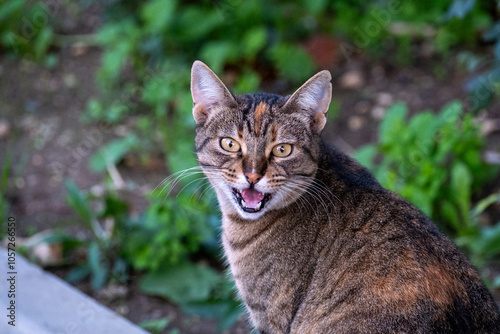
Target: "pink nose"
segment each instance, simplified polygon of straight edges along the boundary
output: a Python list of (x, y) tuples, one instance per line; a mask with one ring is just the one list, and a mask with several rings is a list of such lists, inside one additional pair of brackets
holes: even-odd
[(262, 175), (255, 173), (246, 173), (244, 174), (246, 178), (249, 183), (254, 184), (258, 182), (262, 177)]

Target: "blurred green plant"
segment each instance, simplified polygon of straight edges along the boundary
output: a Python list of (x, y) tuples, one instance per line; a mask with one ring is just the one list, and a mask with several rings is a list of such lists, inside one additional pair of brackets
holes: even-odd
[[(418, 49), (425, 49), (420, 46), (425, 43), (427, 48), (443, 56), (447, 56), (451, 48), (458, 45), (472, 45), (477, 39), (477, 32), (483, 30), (491, 24), (492, 18), (488, 6), (479, 4), (468, 8), (468, 15), (456, 15), (463, 13), (462, 0), (426, 2), (410, 1), (397, 1), (387, 0), (368, 3), (359, 1), (338, 1), (333, 4), (333, 12), (337, 14), (333, 23), (333, 31), (344, 35), (353, 47), (345, 48), (343, 52), (348, 53), (364, 50), (369, 52), (373, 55), (388, 57), (393, 61), (406, 64), (414, 62)], [(388, 49), (395, 51), (388, 55)]]
[(173, 266), (163, 266), (158, 270), (147, 274), (141, 279), (140, 284), (141, 289), (149, 294), (163, 297), (179, 305), (185, 313), (206, 317), (218, 319), (218, 330), (221, 331), (229, 327), (238, 319), (241, 314), (242, 308), (241, 301), (235, 300), (235, 291), (233, 283), (228, 275), (222, 274), (205, 265), (185, 261)]
[(477, 190), (496, 174), (497, 169), (482, 160), (481, 154), (485, 147), (479, 126), (475, 123), (472, 115), (463, 112), (462, 105), (458, 102), (450, 102), (437, 114), (427, 111), (418, 113), (407, 121), (408, 110), (404, 104), (397, 104), (389, 109), (380, 125), (378, 143), (361, 147), (354, 156), (372, 171), (383, 186), (398, 193), (416, 205), (435, 220), (446, 231), (453, 236), (461, 236), (468, 235), (470, 230), (476, 227), (470, 215), (472, 192)]
[[(97, 214), (91, 206), (91, 196), (81, 191), (73, 181), (67, 180), (65, 184), (67, 192), (67, 202), (82, 220), (86, 227), (93, 235), (83, 244), (87, 249), (87, 258), (85, 262), (72, 269), (68, 274), (67, 280), (71, 282), (75, 282), (90, 276), (91, 284), (92, 288), (96, 290), (102, 288), (108, 281), (111, 271), (122, 282), (126, 279), (127, 269), (127, 265), (123, 258), (117, 254), (115, 245), (119, 241), (111, 236), (112, 231), (103, 229), (98, 217), (105, 218), (109, 212), (113, 212), (116, 218), (123, 219), (127, 209), (123, 202), (114, 200), (111, 196), (105, 199), (106, 206), (101, 214)], [(110, 223), (117, 224), (116, 220)]]
[(0, 48), (9, 55), (18, 58), (27, 58), (36, 61), (43, 61), (54, 62), (50, 58), (46, 58), (49, 49), (54, 37), (54, 30), (52, 24), (54, 18), (49, 7), (42, 1), (12, 0), (0, 2)]
[[(220, 219), (212, 213), (213, 199), (208, 197), (204, 202), (194, 204), (195, 199), (191, 192), (182, 192), (174, 198), (158, 198), (153, 191), (151, 198), (152, 203), (143, 214), (136, 218), (131, 217), (126, 203), (107, 191), (100, 199), (82, 191), (71, 181), (66, 181), (67, 201), (93, 234), (91, 238), (80, 242), (79, 247), (87, 247), (87, 260), (68, 272), (67, 281), (74, 282), (90, 276), (92, 289), (101, 289), (111, 278), (125, 283), (130, 271), (145, 272), (139, 284), (144, 293), (163, 297), (180, 306), (187, 313), (218, 319), (220, 331), (227, 328), (237, 320), (241, 311), (240, 302), (236, 301), (233, 286), (228, 276), (201, 263), (193, 262), (190, 258), (203, 248), (203, 256), (216, 259), (220, 257), (216, 230)], [(153, 322), (145, 324), (153, 329), (165, 323)], [(96, 204), (102, 208), (98, 214), (91, 204)], [(160, 195), (164, 190), (157, 190)]]
[[(73, 281), (82, 279), (90, 275), (93, 289), (101, 289), (112, 275), (121, 282), (125, 281), (129, 270), (153, 272), (162, 265), (174, 265), (189, 258), (189, 255), (197, 252), (203, 243), (210, 245), (215, 243), (215, 226), (209, 222), (216, 219), (210, 215), (208, 202), (193, 204), (195, 200), (191, 194), (180, 195), (175, 198), (167, 198), (155, 201), (138, 217), (132, 217), (126, 202), (118, 197), (116, 193), (107, 191), (99, 197), (82, 191), (69, 179), (66, 183), (67, 195), (67, 202), (80, 217), (88, 230), (92, 232), (92, 237), (87, 240), (88, 253), (86, 263), (69, 273), (69, 280)], [(100, 207), (96, 211), (95, 206)]]
[(5, 223), (7, 221), (9, 209), (9, 205), (6, 198), (6, 194), (8, 186), (8, 181), (11, 171), (11, 157), (10, 152), (7, 151), (1, 166), (0, 175), (0, 218), (2, 222), (2, 229), (0, 233), (0, 240), (6, 234), (7, 228), (3, 228)]
[(460, 22), (467, 20), (474, 16), (479, 9), (488, 10), (497, 21), (490, 23), (477, 31), (482, 34), (482, 41), (493, 45), (493, 59), (490, 57), (479, 56), (469, 51), (463, 51), (458, 56), (459, 62), (463, 64), (465, 69), (475, 75), (467, 82), (466, 87), (470, 97), (469, 110), (476, 112), (488, 106), (499, 93), (500, 73), (500, 22), (497, 14), (500, 1), (483, 2), (474, 0), (453, 0), (445, 17), (446, 20), (454, 20)]
[[(467, 234), (459, 236), (456, 240), (458, 245), (465, 247), (471, 256), (472, 261), (479, 267), (483, 267), (486, 263), (490, 262), (496, 258), (497, 262), (500, 254), (500, 222), (498, 222), (492, 226), (481, 226), (480, 221), (480, 215), (490, 206), (494, 204), (500, 204), (500, 193), (493, 194), (479, 201), (470, 213), (470, 218), (473, 223)], [(500, 288), (500, 277), (495, 285)]]
[(160, 334), (168, 325), (171, 319), (167, 318), (160, 318), (162, 319), (147, 320), (140, 323), (138, 325), (142, 328), (149, 331), (150, 333), (155, 334)]

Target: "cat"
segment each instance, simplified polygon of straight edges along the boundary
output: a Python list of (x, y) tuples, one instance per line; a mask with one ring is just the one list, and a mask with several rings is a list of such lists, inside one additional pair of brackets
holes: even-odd
[(399, 196), (383, 188), (367, 170), (347, 155), (323, 142), (319, 136), (326, 122), (332, 89), (330, 72), (320, 71), (291, 95), (285, 96), (264, 93), (233, 95), (207, 65), (196, 60), (191, 71), (191, 88), (196, 129), (195, 145), (199, 164), (215, 190), (222, 214), (222, 241), (225, 254), (238, 291), (247, 309), (254, 328), (260, 333), (350, 333), (468, 333), (500, 333), (500, 315), (496, 304), (475, 269), (453, 243), (417, 208)]

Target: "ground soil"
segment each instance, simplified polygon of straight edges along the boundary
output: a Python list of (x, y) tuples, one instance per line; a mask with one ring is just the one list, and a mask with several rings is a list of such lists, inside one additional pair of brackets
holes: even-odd
[[(19, 238), (50, 229), (61, 229), (76, 235), (87, 233), (81, 227), (75, 214), (66, 204), (63, 180), (67, 178), (74, 180), (81, 189), (98, 189), (103, 181), (103, 175), (94, 173), (89, 168), (89, 158), (107, 139), (120, 136), (121, 128), (115, 128), (101, 136), (96, 134), (97, 124), (82, 124), (80, 120), (88, 99), (99, 96), (94, 79), (100, 64), (101, 49), (94, 47), (79, 47), (72, 45), (54, 50), (59, 62), (54, 67), (47, 68), (27, 60), (13, 60), (0, 55), (0, 122), (7, 126), (7, 131), (0, 133), (0, 167), (7, 156), (11, 156), (13, 169), (9, 177), (7, 199), (11, 212), (19, 223)], [(464, 87), (468, 75), (452, 60), (425, 58), (410, 66), (388, 64), (383, 60), (373, 61), (362, 54), (349, 59), (340, 60), (330, 68), (333, 75), (334, 100), (339, 106), (339, 113), (330, 120), (324, 132), (324, 139), (349, 153), (364, 144), (375, 141), (377, 126), (386, 108), (395, 101), (405, 101), (413, 112), (425, 109), (438, 110), (452, 99), (466, 101)], [(169, 316), (171, 323), (164, 332), (177, 328), (183, 333), (214, 333), (215, 321), (184, 315), (178, 308), (159, 298), (143, 295), (137, 285), (137, 277), (132, 277), (130, 285), (119, 287), (110, 287), (98, 293), (92, 292), (87, 281), (76, 286), (135, 323)], [(161, 182), (167, 176), (161, 158), (157, 164), (120, 166), (120, 172), (125, 180), (133, 182), (137, 188), (127, 195), (134, 211), (139, 212), (146, 206), (145, 194)], [(77, 20), (69, 23), (61, 20), (66, 33), (92, 33), (99, 24), (99, 11), (92, 8)], [(496, 103), (481, 113), (480, 121), (500, 119), (500, 107)], [(226, 333), (245, 333), (250, 330), (243, 319)], [(498, 151), (498, 132), (488, 134), (489, 147)], [(70, 268), (62, 266), (49, 269), (64, 278)], [(489, 193), (500, 190), (499, 178), (488, 186)], [(497, 298), (500, 302), (500, 294), (496, 291)]]

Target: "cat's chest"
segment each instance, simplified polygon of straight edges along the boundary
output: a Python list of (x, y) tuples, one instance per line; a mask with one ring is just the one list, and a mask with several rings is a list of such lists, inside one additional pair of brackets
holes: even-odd
[[(239, 225), (227, 219), (223, 220), (223, 231), (222, 240), (227, 260), (238, 290), (249, 311), (254, 323), (259, 324), (266, 328), (272, 324), (289, 324), (308, 290), (307, 286), (313, 274), (315, 266), (315, 237), (310, 224), (293, 223), (292, 217), (282, 217), (271, 224), (259, 226)], [(286, 332), (286, 328), (278, 327), (273, 332)]]

